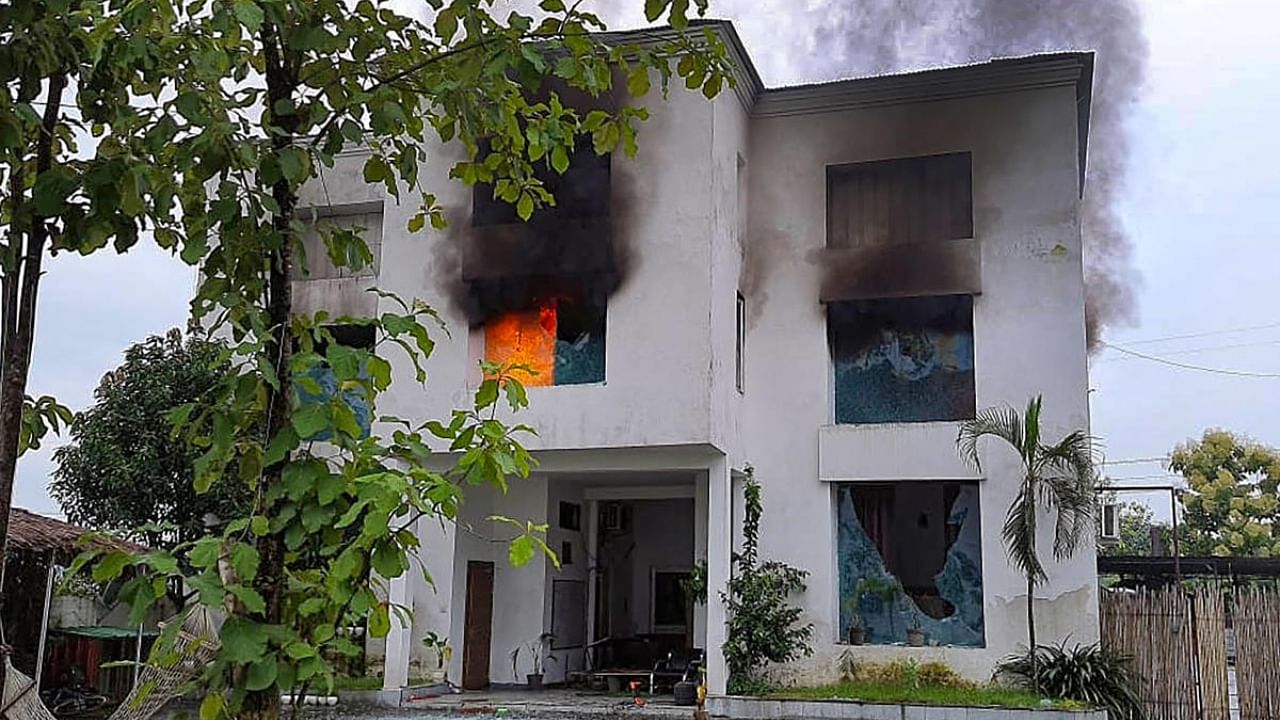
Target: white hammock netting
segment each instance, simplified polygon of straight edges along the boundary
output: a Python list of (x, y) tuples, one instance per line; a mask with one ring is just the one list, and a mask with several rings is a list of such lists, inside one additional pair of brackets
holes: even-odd
[[(146, 720), (184, 691), (186, 685), (200, 674), (206, 665), (212, 661), (219, 647), (216, 630), (207, 611), (200, 607), (187, 613), (179, 630), (172, 651), (161, 657), (148, 660), (140, 670), (137, 683), (128, 696), (107, 720)], [(5, 679), (3, 697), (0, 707), (8, 720), (57, 720), (38, 697), (32, 680), (14, 668), (5, 656)]]

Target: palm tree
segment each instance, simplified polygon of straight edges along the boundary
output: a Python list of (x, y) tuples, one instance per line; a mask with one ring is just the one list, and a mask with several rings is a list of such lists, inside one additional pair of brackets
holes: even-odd
[(957, 439), (957, 448), (962, 458), (976, 469), (982, 470), (977, 443), (986, 436), (1002, 440), (1017, 452), (1022, 462), (1022, 480), (1016, 496), (1008, 509), (1002, 532), (1002, 539), (1011, 562), (1027, 579), (1028, 646), (1032, 669), (1032, 677), (1036, 679), (1036, 643), (1033, 595), (1036, 586), (1047, 580), (1047, 574), (1037, 554), (1036, 542), (1038, 517), (1041, 512), (1055, 514), (1053, 554), (1058, 562), (1071, 557), (1090, 534), (1096, 500), (1097, 459), (1093, 438), (1082, 431), (1073, 431), (1055, 445), (1042, 443), (1041, 418), (1042, 397), (1037, 396), (1029, 402), (1024, 415), (1007, 406), (981, 410), (973, 419), (962, 422)]

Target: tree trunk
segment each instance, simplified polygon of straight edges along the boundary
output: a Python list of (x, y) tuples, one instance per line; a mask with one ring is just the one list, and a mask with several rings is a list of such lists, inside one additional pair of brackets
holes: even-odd
[[(25, 234), (21, 226), (25, 214), (22, 159), (18, 154), (11, 169), (12, 205), (8, 240), (11, 266), (5, 270), (3, 293), (3, 322), (0, 358), (0, 613), (4, 603), (3, 584), (5, 555), (17, 461), (21, 451), (20, 436), (34, 334), (37, 295), (44, 249), (49, 229), (45, 219), (32, 217)], [(55, 73), (50, 76), (40, 134), (36, 141), (36, 176), (50, 170), (53, 163), (53, 141), (66, 83), (65, 73)], [(5, 682), (4, 664), (0, 662), (0, 688)], [(3, 642), (3, 630), (0, 626), (0, 642)]]
[[(297, 203), (297, 194), (286, 177), (271, 185), (272, 195), (281, 212), (272, 220), (281, 245), (270, 267), (267, 292), (267, 311), (271, 337), (264, 348), (275, 369), (277, 388), (269, 388), (267, 438), (272, 439), (291, 422), (291, 379), (289, 370), (292, 348), (289, 326), (292, 313), (293, 233), (290, 227)], [(255, 585), (265, 601), (266, 609), (261, 620), (268, 624), (279, 624), (283, 621), (284, 541), (281, 533), (271, 533), (258, 539), (260, 563)], [(262, 37), (265, 58), (268, 108), (276, 108), (278, 101), (290, 99), (296, 90), (296, 79), (282, 56), (281, 40), (270, 23), (263, 26)], [(272, 686), (264, 690), (248, 693), (241, 717), (247, 720), (276, 720), (280, 715), (280, 693), (291, 689)], [(276, 152), (292, 145), (297, 127), (296, 117), (270, 114), (269, 124), (277, 130), (270, 140)], [(262, 480), (264, 488), (280, 483), (287, 458), (264, 469)]]
[(1034, 612), (1034, 592), (1035, 586), (1034, 577), (1028, 573), (1027, 580), (1027, 620), (1029, 656), (1034, 690), (1039, 694), (1040, 688), (1038, 673), (1038, 659)]

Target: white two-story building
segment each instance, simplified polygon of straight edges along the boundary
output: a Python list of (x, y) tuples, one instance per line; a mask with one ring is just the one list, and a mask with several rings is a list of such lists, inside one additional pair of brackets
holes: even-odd
[[(367, 227), (377, 266), (358, 278), (320, 268), (298, 286), (303, 307), (362, 313), (378, 310), (370, 285), (435, 304), (453, 331), (431, 357), (426, 389), (407, 379), (388, 392), (382, 410), (416, 419), (440, 418), (470, 401), (482, 359), (525, 361), (543, 369), (530, 383), (531, 408), (518, 419), (536, 427), (537, 471), (504, 494), (490, 487), (469, 489), (457, 527), (423, 520), (418, 528), (434, 587), (417, 577), (393, 582), (392, 599), (414, 609), (411, 627), (397, 627), (385, 644), (386, 682), (392, 688), (436, 667), (437, 657), (421, 640), (432, 633), (449, 641), (448, 679), (469, 688), (523, 681), (531, 659), (525, 649), (514, 677), (509, 652), (550, 633), (546, 683), (588, 666), (643, 667), (667, 653), (705, 648), (711, 689), (723, 693), (725, 617), (720, 598), (741, 533), (743, 472), (750, 465), (764, 492), (761, 556), (808, 570), (807, 591), (795, 598), (815, 628), (813, 656), (779, 672), (804, 683), (830, 679), (855, 623), (865, 627), (864, 657), (941, 659), (970, 676), (986, 678), (995, 662), (1025, 642), (1025, 582), (1007, 560), (998, 533), (1019, 481), (1017, 458), (990, 445), (982, 474), (962, 463), (954, 449), (958, 423), (983, 407), (1044, 396), (1046, 425), (1056, 434), (1089, 426), (1080, 219), (1092, 76), (1092, 54), (1067, 52), (796, 87), (764, 88), (731, 24), (712, 23), (739, 65), (737, 87), (712, 100), (681, 90), (643, 100), (653, 117), (642, 126), (639, 156), (578, 154), (566, 176), (552, 179), (560, 204), (525, 226), (486, 192), (447, 179), (461, 147), (435, 146), (422, 173), (452, 220), (448, 231), (407, 232), (414, 209), (359, 181), (360, 153), (345, 154), (311, 199), (336, 221)], [(1092, 547), (1049, 567), (1049, 581), (1036, 591), (1040, 639), (1096, 640), (1098, 610)], [(561, 567), (540, 560), (515, 569), (491, 514), (544, 522)], [(707, 564), (711, 600), (705, 606), (685, 599), (680, 581), (702, 560)], [(906, 647), (906, 629), (919, 625), (926, 646)]]

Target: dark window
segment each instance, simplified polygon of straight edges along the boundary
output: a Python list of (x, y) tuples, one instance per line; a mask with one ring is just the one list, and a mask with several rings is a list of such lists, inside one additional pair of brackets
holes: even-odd
[(652, 599), (653, 629), (654, 633), (673, 632), (684, 632), (687, 625), (689, 602), (683, 586), (690, 576), (687, 571), (674, 572), (664, 571), (653, 571), (653, 595)]
[(736, 387), (739, 392), (744, 392), (745, 382), (745, 367), (744, 362), (746, 322), (745, 313), (745, 297), (739, 292), (736, 296), (735, 313), (735, 324), (736, 328), (735, 341), (735, 375)]
[(984, 634), (979, 490), (976, 482), (920, 482), (889, 483), (850, 483), (836, 486), (841, 637), (847, 639), (852, 628), (862, 626), (867, 642), (879, 644), (902, 643), (908, 628), (920, 627), (930, 645), (983, 646)]
[[(583, 138), (570, 157), (570, 164), (563, 174), (558, 173), (546, 162), (534, 162), (534, 175), (556, 199), (555, 205), (543, 208), (536, 212), (530, 222), (537, 223), (548, 220), (577, 220), (608, 217), (610, 198), (611, 157), (608, 153), (601, 155), (595, 154), (590, 138)], [(473, 191), (473, 225), (480, 226), (514, 224), (521, 222), (513, 204), (494, 197), (492, 184), (476, 184)], [(482, 147), (479, 158), (487, 157), (487, 147)]]
[(581, 527), (581, 506), (576, 503), (561, 501), (559, 504), (559, 528), (572, 531), (580, 531)]
[[(329, 402), (338, 394), (351, 411), (362, 432), (362, 436), (367, 437), (371, 431), (371, 407), (363, 387), (339, 389), (339, 383), (332, 369), (326, 364), (316, 364), (302, 375), (315, 382), (315, 387), (295, 380), (294, 385), (301, 406), (305, 406)], [(341, 346), (371, 351), (376, 343), (376, 329), (370, 325), (351, 324), (326, 326), (336, 343)], [(327, 343), (316, 343), (315, 352), (325, 356)], [(331, 438), (332, 434), (326, 431), (310, 439), (323, 441)], [(361, 377), (368, 378), (365, 369), (361, 366)], [(319, 392), (313, 392), (318, 385)]]
[(972, 296), (963, 295), (847, 301), (828, 304), (828, 336), (833, 364), (834, 416), (837, 423), (866, 423), (948, 421), (974, 417), (975, 406)]
[(828, 192), (828, 248), (848, 248), (877, 244), (920, 243), (973, 237), (971, 158), (969, 152), (942, 155), (888, 160), (829, 167), (827, 172)]
[(563, 279), (550, 286), (555, 288), (531, 292), (532, 299), (526, 308), (501, 314), (488, 319), (484, 324), (485, 359), (493, 363), (525, 365), (537, 373), (518, 377), (527, 385), (539, 386), (596, 383), (605, 381), (605, 355), (606, 301), (574, 285), (571, 279)]
[(560, 555), (559, 559), (562, 566), (573, 565), (573, 545), (571, 541), (562, 541)]

